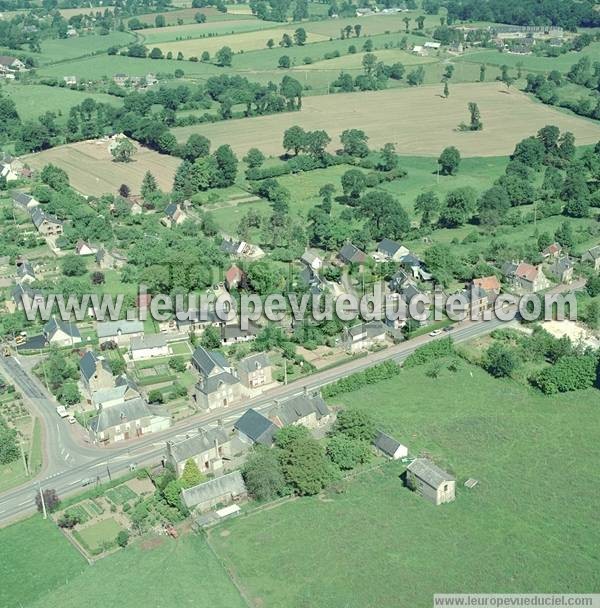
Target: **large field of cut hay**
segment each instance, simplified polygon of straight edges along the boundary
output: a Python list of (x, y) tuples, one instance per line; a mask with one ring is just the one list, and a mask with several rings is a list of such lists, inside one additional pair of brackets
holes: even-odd
[[(311, 64), (299, 66), (293, 69), (304, 70), (330, 70), (338, 72), (330, 78), (334, 81), (340, 70), (363, 70), (362, 62), (365, 52), (349, 54), (338, 57), (332, 59), (317, 61)], [(439, 60), (435, 57), (421, 57), (399, 49), (384, 49), (376, 51), (377, 60), (382, 61), (388, 64), (399, 62), (406, 66), (437, 62)]]
[[(283, 152), (281, 144), (284, 131), (292, 125), (299, 125), (306, 130), (325, 129), (332, 138), (331, 149), (339, 146), (339, 136), (343, 130), (350, 128), (362, 128), (370, 138), (369, 143), (373, 148), (391, 142), (395, 144), (399, 153), (426, 156), (437, 156), (445, 146), (455, 145), (464, 157), (506, 155), (512, 153), (517, 142), (549, 123), (574, 133), (578, 144), (592, 144), (600, 139), (600, 125), (535, 102), (522, 93), (514, 89), (509, 92), (500, 83), (476, 83), (450, 86), (450, 98), (443, 99), (440, 85), (362, 93), (336, 94), (323, 97), (305, 98), (301, 112), (289, 113), (174, 129), (177, 138), (183, 142), (192, 132), (200, 132), (212, 141), (214, 146), (229, 143), (238, 154), (244, 154), (250, 147), (257, 147), (269, 155), (278, 155)], [(484, 127), (480, 132), (461, 132), (457, 130), (459, 123), (469, 121), (467, 104), (472, 101), (478, 103)]]
[[(211, 542), (254, 606), (266, 608), (366, 608), (424, 608), (432, 605), (433, 593), (486, 593), (500, 589), (505, 593), (593, 593), (600, 584), (597, 548), (600, 541), (595, 498), (600, 490), (599, 478), (594, 474), (600, 454), (600, 427), (597, 414), (600, 398), (599, 390), (545, 397), (510, 380), (496, 380), (480, 369), (463, 364), (456, 373), (443, 366), (439, 378), (430, 378), (425, 368), (405, 370), (396, 378), (334, 399), (337, 404), (368, 409), (381, 427), (408, 446), (412, 454), (426, 453), (457, 475), (457, 499), (451, 504), (436, 507), (404, 488), (399, 476), (403, 467), (392, 463), (349, 482), (345, 492), (326, 492), (323, 496), (295, 500), (278, 507), (227, 522), (209, 532)], [(480, 481), (471, 491), (462, 485), (469, 476)]]
[[(225, 36), (163, 43), (157, 45), (165, 54), (170, 51), (175, 55), (181, 51), (186, 59), (192, 56), (199, 56), (206, 50), (212, 55), (222, 47), (229, 46), (234, 52), (259, 50), (267, 48), (267, 41), (271, 38), (278, 44), (285, 32), (292, 37), (295, 29), (288, 27), (282, 27), (263, 31), (247, 32)], [(307, 43), (329, 40), (328, 36), (309, 33), (307, 37)], [(280, 54), (285, 54), (283, 48)]]
[(113, 161), (106, 141), (98, 140), (92, 140), (69, 144), (24, 157), (24, 160), (34, 168), (39, 169), (50, 162), (67, 172), (72, 186), (83, 194), (97, 196), (107, 193), (115, 193), (121, 184), (127, 184), (134, 193), (138, 193), (145, 173), (149, 171), (154, 175), (161, 189), (170, 190), (174, 174), (181, 160), (161, 154), (139, 146), (131, 162), (127, 163), (118, 163)]

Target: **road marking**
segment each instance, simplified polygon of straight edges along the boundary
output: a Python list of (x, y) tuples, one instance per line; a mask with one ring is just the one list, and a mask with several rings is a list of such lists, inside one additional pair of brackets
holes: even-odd
[(29, 499), (25, 501), (18, 504), (17, 506), (23, 506), (27, 504), (30, 504), (31, 502), (31, 500)]

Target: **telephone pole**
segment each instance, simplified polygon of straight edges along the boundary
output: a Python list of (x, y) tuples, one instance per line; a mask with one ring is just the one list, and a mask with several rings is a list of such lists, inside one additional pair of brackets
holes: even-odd
[(22, 458), (24, 468), (27, 476), (29, 477), (30, 473), (27, 461), (23, 447), (22, 441), (19, 441), (19, 446)]
[(38, 485), (39, 493), (41, 501), (43, 513), (43, 519), (47, 519), (47, 514), (44, 496), (41, 487), (41, 485), (38, 481)]

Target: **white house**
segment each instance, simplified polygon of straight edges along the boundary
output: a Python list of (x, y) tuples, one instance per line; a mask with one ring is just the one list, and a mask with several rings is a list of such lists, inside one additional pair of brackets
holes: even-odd
[(408, 454), (408, 448), (389, 435), (381, 431), (378, 431), (373, 440), (374, 447), (387, 457), (396, 460), (406, 457)]
[(132, 337), (130, 341), (130, 356), (132, 360), (142, 360), (157, 357), (167, 356), (171, 353), (164, 334), (152, 334), (150, 335), (145, 335)]
[(77, 255), (84, 256), (92, 255), (96, 254), (98, 250), (94, 247), (88, 243), (82, 240), (80, 240), (76, 243), (75, 252)]
[(81, 342), (82, 340), (78, 329), (76, 325), (70, 322), (66, 322), (53, 318), (44, 325), (43, 334), (48, 343), (54, 345), (61, 347), (68, 346), (72, 346)]
[(136, 320), (123, 320), (121, 321), (109, 321), (97, 323), (97, 333), (100, 344), (113, 341), (120, 346), (129, 346), (130, 342), (132, 338), (142, 336), (144, 332), (144, 325), (142, 321)]
[(300, 260), (314, 271), (319, 271), (323, 266), (323, 261), (321, 257), (314, 252), (307, 249), (302, 256)]

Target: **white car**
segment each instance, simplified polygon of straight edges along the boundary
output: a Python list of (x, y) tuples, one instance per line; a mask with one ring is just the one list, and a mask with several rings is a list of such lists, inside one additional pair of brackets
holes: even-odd
[(441, 329), (438, 329), (431, 331), (429, 334), (430, 337), (434, 337), (439, 335), (441, 334), (443, 330)]
[(70, 416), (68, 417), (68, 421), (71, 425), (72, 424), (76, 423), (76, 418), (74, 416)]

